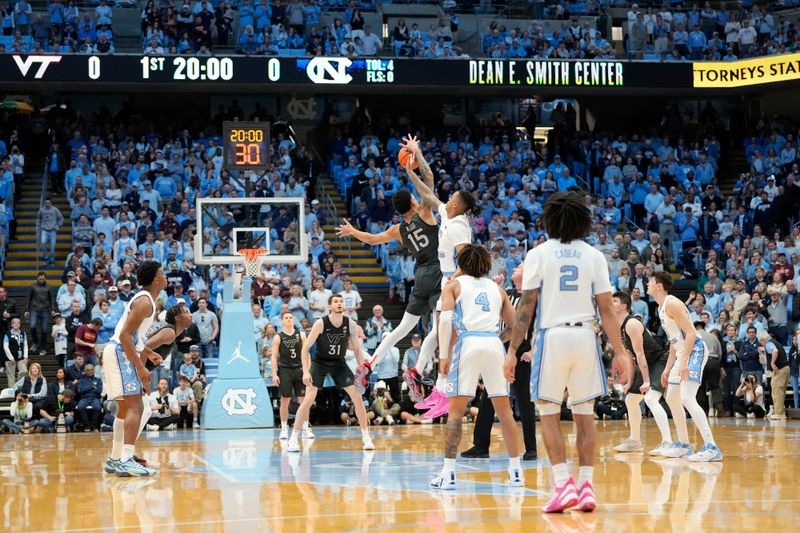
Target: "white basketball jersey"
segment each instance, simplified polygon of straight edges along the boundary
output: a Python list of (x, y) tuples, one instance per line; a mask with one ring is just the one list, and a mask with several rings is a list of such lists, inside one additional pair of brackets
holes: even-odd
[(581, 240), (576, 240), (566, 244), (556, 239), (550, 239), (528, 252), (525, 261), (522, 291), (540, 288), (536, 316), (536, 329), (545, 329), (568, 323), (588, 323), (596, 320), (594, 295), (612, 292), (607, 263), (603, 253)]
[(439, 204), (438, 211), (440, 218), (439, 233), (438, 256), (442, 273), (446, 276), (452, 275), (457, 269), (455, 248), (459, 245), (472, 243), (472, 232), (468, 217), (463, 214), (450, 219), (447, 215), (445, 204)]
[(140, 290), (126, 305), (124, 311), (115, 329), (114, 335), (109, 339), (113, 342), (120, 343), (120, 335), (130, 314), (131, 305), (138, 299), (144, 296), (148, 299), (152, 307), (152, 311), (149, 317), (145, 318), (138, 327), (134, 339), (134, 343), (137, 351), (141, 351), (144, 347), (147, 332), (150, 328), (156, 316), (156, 305), (150, 293), (144, 290)]
[(463, 275), (454, 279), (460, 284), (460, 293), (455, 306), (454, 326), (458, 335), (470, 332), (498, 333), (501, 315), (502, 299), (498, 285), (489, 278), (476, 278), (469, 276)]
[(674, 345), (675, 351), (683, 351), (685, 338), (683, 332), (677, 323), (677, 321), (668, 317), (666, 313), (666, 306), (670, 299), (674, 299), (677, 300), (679, 305), (683, 307), (683, 312), (688, 313), (688, 308), (678, 299), (674, 296), (668, 295), (658, 310), (660, 321), (668, 337), (670, 344)]

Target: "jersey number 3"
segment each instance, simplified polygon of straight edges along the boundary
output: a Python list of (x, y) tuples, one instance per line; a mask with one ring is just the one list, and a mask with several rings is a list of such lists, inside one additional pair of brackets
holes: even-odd
[(482, 292), (477, 295), (473, 303), (483, 306), (481, 308), (483, 312), (488, 312), (491, 310), (489, 301), (488, 296), (486, 292)]
[(560, 269), (561, 274), (560, 281), (560, 291), (577, 291), (578, 287), (576, 283), (574, 283), (578, 277), (578, 267), (573, 265), (563, 265)]
[(429, 239), (424, 233), (424, 228), (418, 227), (412, 232), (408, 232), (408, 238), (411, 243), (414, 247), (417, 252), (421, 249), (427, 247), (429, 243)]

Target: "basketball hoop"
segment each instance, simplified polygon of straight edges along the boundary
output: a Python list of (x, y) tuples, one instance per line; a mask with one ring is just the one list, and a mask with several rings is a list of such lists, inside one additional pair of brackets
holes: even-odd
[(240, 249), (237, 253), (242, 256), (245, 269), (246, 275), (254, 278), (259, 276), (261, 271), (261, 267), (268, 254), (267, 250), (264, 248), (249, 248), (247, 249)]

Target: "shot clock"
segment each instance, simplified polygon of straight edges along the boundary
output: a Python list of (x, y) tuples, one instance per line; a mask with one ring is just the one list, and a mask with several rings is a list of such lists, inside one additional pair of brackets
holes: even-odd
[(265, 170), (269, 167), (270, 156), (269, 123), (263, 122), (223, 122), (223, 140), (224, 170), (249, 170), (254, 171)]

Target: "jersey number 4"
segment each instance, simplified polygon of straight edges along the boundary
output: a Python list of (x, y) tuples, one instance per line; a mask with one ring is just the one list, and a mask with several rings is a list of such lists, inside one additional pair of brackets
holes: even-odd
[(578, 291), (578, 286), (575, 282), (578, 277), (578, 267), (573, 265), (563, 265), (560, 270), (562, 274), (560, 278), (560, 291)]
[(408, 234), (408, 238), (411, 243), (414, 247), (417, 252), (424, 248), (428, 246), (429, 242), (428, 236), (424, 234), (424, 228), (420, 227), (409, 233)]
[(483, 312), (488, 312), (491, 310), (489, 301), (488, 296), (486, 292), (482, 292), (477, 295), (473, 303), (483, 306), (481, 308)]

